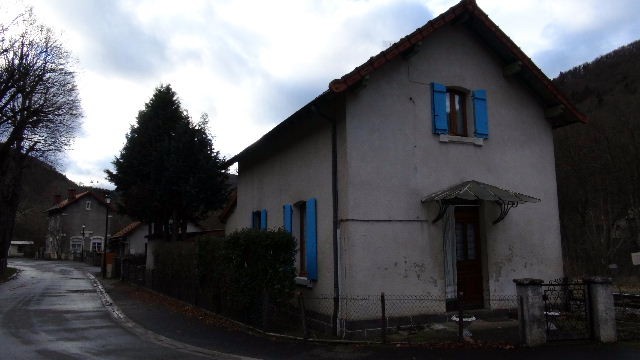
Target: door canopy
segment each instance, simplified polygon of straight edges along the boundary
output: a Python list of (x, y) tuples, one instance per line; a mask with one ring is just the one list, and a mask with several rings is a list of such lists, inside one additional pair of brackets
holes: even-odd
[(540, 199), (513, 191), (504, 189), (498, 187), (473, 180), (462, 183), (441, 191), (426, 196), (420, 201), (423, 203), (435, 201), (439, 204), (439, 211), (437, 216), (432, 222), (434, 223), (440, 220), (444, 215), (449, 206), (463, 203), (467, 201), (475, 201), (480, 200), (493, 202), (500, 206), (500, 214), (492, 224), (496, 224), (504, 219), (507, 215), (510, 209), (524, 203), (537, 203), (541, 201)]

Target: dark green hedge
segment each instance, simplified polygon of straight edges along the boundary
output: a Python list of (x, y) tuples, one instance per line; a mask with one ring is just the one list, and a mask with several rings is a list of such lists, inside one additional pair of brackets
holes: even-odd
[(160, 245), (155, 252), (155, 269), (153, 275), (153, 287), (168, 294), (249, 323), (260, 324), (266, 306), (284, 303), (290, 300), (294, 289), (296, 243), (292, 236), (283, 230), (274, 230), (262, 231), (246, 229), (232, 233), (224, 238), (202, 237), (195, 243), (173, 242)]

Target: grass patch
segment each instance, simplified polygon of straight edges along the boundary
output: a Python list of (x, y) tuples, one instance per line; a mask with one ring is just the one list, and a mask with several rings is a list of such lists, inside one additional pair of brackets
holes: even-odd
[(4, 273), (0, 274), (0, 283), (3, 283), (11, 279), (11, 278), (19, 271), (15, 268), (8, 267)]

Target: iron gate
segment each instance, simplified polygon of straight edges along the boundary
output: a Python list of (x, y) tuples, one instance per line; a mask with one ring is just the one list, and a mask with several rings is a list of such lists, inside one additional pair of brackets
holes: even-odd
[(547, 340), (551, 341), (568, 340), (587, 339), (591, 338), (591, 334), (587, 301), (587, 285), (581, 282), (571, 282), (566, 279), (558, 279), (542, 285), (545, 312)]

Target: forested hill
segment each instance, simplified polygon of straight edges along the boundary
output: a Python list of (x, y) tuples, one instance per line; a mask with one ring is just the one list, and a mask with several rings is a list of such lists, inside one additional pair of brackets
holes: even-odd
[(554, 135), (558, 186), (565, 264), (568, 275), (637, 275), (640, 270), (632, 265), (630, 253), (640, 251), (640, 40), (561, 74), (553, 81), (589, 119), (589, 124), (576, 124), (556, 129)]
[(13, 240), (31, 240), (35, 242), (36, 246), (44, 246), (44, 241), (47, 229), (47, 215), (45, 211), (52, 206), (54, 194), (59, 194), (64, 197), (70, 188), (77, 188), (77, 184), (68, 179), (49, 165), (33, 158), (28, 161), (28, 166), (23, 174), (21, 193), (21, 199), (16, 218), (16, 227), (14, 233)]

